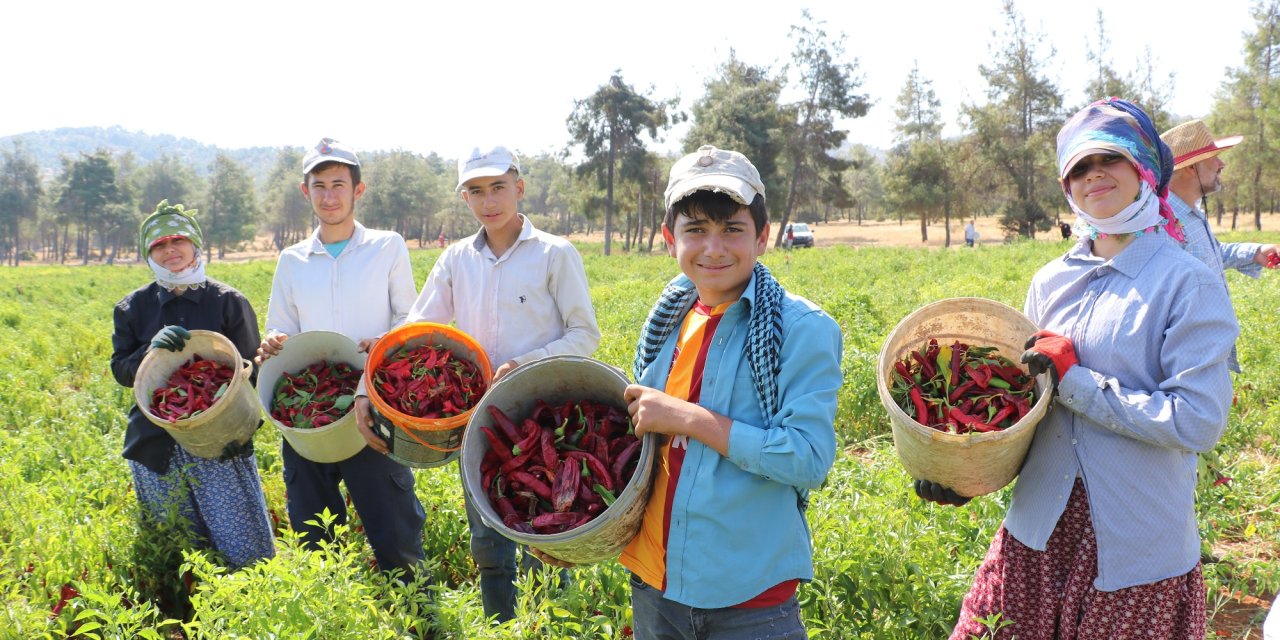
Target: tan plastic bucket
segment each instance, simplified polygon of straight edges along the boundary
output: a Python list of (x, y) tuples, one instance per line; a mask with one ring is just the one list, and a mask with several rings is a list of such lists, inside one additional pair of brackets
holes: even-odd
[[(242, 358), (235, 346), (229, 339), (219, 333), (203, 330), (192, 330), (183, 350), (175, 352), (162, 349), (152, 349), (142, 360), (135, 378), (134, 391), (135, 401), (142, 412), (151, 422), (164, 429), (187, 451), (196, 457), (219, 458), (226, 444), (233, 441), (243, 444), (252, 438), (259, 424), (259, 411), (253, 388), (249, 381), (252, 371), (252, 363)], [(150, 409), (152, 391), (165, 385), (172, 374), (195, 355), (231, 366), (235, 372), (226, 391), (209, 409), (192, 418), (172, 423), (153, 414)]]
[(533, 413), (536, 401), (540, 399), (552, 404), (586, 400), (614, 405), (626, 410), (623, 394), (629, 380), (618, 369), (588, 357), (561, 355), (537, 360), (516, 369), (498, 381), (474, 409), (463, 440), (461, 460), (464, 489), (485, 523), (509, 539), (538, 549), (558, 559), (576, 564), (588, 564), (615, 558), (638, 532), (651, 485), (657, 444), (656, 437), (649, 433), (643, 439), (639, 458), (634, 474), (614, 503), (589, 522), (570, 531), (544, 535), (523, 533), (507, 527), (495, 510), (482, 485), (480, 464), (490, 445), (478, 428), (495, 426), (487, 407), (495, 406), (516, 421)]
[(344, 362), (358, 369), (364, 369), (366, 356), (359, 352), (356, 343), (343, 334), (329, 331), (309, 331), (290, 336), (285, 342), (280, 352), (262, 364), (258, 376), (258, 401), (266, 420), (275, 425), (296, 452), (304, 458), (319, 463), (339, 462), (357, 454), (367, 445), (357, 429), (354, 409), (333, 423), (314, 429), (299, 429), (285, 425), (271, 417), (271, 405), (276, 384), (285, 373), (295, 373), (319, 361)]
[(429, 468), (445, 465), (458, 458), (467, 422), (474, 408), (449, 418), (439, 419), (422, 419), (400, 412), (390, 406), (379, 394), (373, 381), (373, 373), (390, 353), (404, 345), (419, 346), (426, 344), (447, 347), (457, 357), (469, 359), (479, 367), (486, 383), (492, 380), (492, 371), (487, 355), (477, 342), (467, 334), (455, 328), (437, 323), (420, 322), (403, 325), (387, 333), (370, 348), (368, 361), (364, 376), (369, 399), (374, 432), (387, 441), (391, 458), (410, 467)]
[(957, 341), (974, 346), (995, 346), (999, 354), (1016, 362), (1024, 350), (1025, 340), (1038, 329), (1023, 313), (1003, 303), (981, 298), (951, 298), (932, 303), (917, 310), (898, 323), (882, 346), (877, 367), (877, 384), (880, 397), (889, 415), (895, 447), (903, 466), (913, 478), (935, 482), (963, 496), (974, 497), (997, 491), (1011, 482), (1017, 475), (1033, 438), (1036, 426), (1046, 413), (1052, 401), (1049, 382), (1044, 374), (1037, 378), (1037, 401), (1026, 416), (1007, 430), (959, 435), (939, 431), (919, 424), (896, 404), (889, 391), (894, 363), (935, 337), (941, 345)]

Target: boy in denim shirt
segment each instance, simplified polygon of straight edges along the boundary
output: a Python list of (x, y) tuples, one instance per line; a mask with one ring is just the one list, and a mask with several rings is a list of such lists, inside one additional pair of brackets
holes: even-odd
[(798, 583), (813, 578), (811, 539), (805, 513), (808, 491), (822, 485), (837, 453), (834, 424), (841, 373), (842, 336), (837, 322), (810, 301), (785, 291), (757, 258), (765, 252), (770, 236), (764, 189), (756, 168), (740, 153), (704, 146), (673, 165), (666, 194), (667, 210), (662, 232), (669, 251), (683, 272), (669, 283), (646, 320), (633, 367), (636, 381), (624, 392), (637, 434), (662, 433), (658, 467), (639, 533), (621, 554), (620, 562), (632, 571), (632, 601), (636, 638), (744, 637), (768, 629), (772, 638), (806, 638), (795, 594)]

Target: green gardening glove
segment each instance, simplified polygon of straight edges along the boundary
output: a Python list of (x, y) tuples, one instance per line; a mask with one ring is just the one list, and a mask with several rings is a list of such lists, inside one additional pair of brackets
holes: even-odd
[(173, 351), (182, 351), (187, 341), (192, 336), (188, 330), (180, 326), (174, 325), (168, 325), (161, 329), (153, 338), (151, 342), (151, 348), (154, 349), (158, 348)]

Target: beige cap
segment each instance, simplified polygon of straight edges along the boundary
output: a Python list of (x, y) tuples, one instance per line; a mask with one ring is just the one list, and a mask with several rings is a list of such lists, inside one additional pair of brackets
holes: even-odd
[(725, 193), (740, 204), (750, 205), (757, 194), (764, 195), (765, 190), (757, 169), (743, 154), (733, 151), (719, 149), (710, 145), (704, 145), (695, 152), (681, 158), (673, 165), (665, 195), (666, 204), (668, 208), (693, 192), (706, 190)]

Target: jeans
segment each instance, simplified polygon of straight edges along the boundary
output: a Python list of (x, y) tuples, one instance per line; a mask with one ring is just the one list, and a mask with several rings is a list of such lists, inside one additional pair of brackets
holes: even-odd
[(732, 608), (702, 609), (690, 607), (665, 598), (661, 592), (648, 585), (633, 574), (630, 580), (635, 640), (801, 640), (809, 638), (800, 617), (800, 609), (795, 596), (776, 606), (759, 608)]
[[(473, 505), (468, 494), (464, 494), (464, 502), (471, 539), (471, 552), (480, 577), (479, 584), (485, 617), (496, 617), (497, 622), (501, 623), (515, 618), (517, 566), (516, 558), (517, 544), (485, 524), (478, 511)], [(542, 562), (521, 546), (520, 570), (529, 571), (541, 566)], [(568, 586), (570, 579), (568, 571), (563, 569), (558, 572), (559, 584), (561, 588)]]

